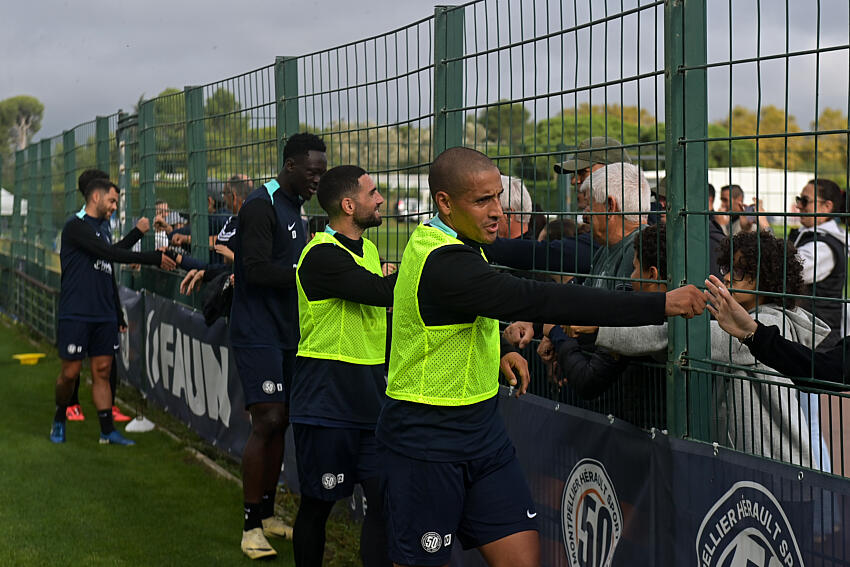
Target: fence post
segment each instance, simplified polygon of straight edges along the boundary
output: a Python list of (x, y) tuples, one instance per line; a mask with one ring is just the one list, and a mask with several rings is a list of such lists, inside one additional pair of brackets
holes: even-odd
[(276, 123), (277, 169), (276, 174), (283, 168), (283, 149), (288, 138), (299, 131), (300, 125), (298, 93), (298, 57), (284, 56), (278, 56), (275, 60), (275, 69)]
[(458, 109), (463, 106), (463, 63), (459, 60), (452, 60), (463, 56), (464, 9), (451, 6), (435, 6), (434, 38), (434, 117), (433, 158), (448, 148), (459, 146), (463, 143), (464, 130), (462, 113)]
[[(672, 0), (665, 4), (665, 80), (666, 114), (667, 240), (669, 280), (673, 288), (689, 283), (700, 286), (708, 273), (708, 217), (703, 214), (707, 207), (707, 147), (705, 141), (689, 142), (690, 139), (703, 140), (707, 137), (707, 86), (706, 73), (707, 51), (706, 0)], [(712, 381), (707, 363), (690, 362), (695, 359), (707, 359), (710, 353), (708, 318), (707, 314), (689, 321), (676, 317), (669, 320), (667, 379), (668, 423), (672, 435), (710, 441), (710, 426)]]
[(12, 257), (14, 260), (14, 268), (19, 270), (22, 266), (21, 261), (21, 257), (25, 255), (26, 251), (24, 247), (23, 232), (24, 221), (23, 216), (23, 203), (25, 199), (25, 161), (26, 157), (23, 150), (17, 150), (15, 154), (14, 187), (14, 193), (13, 216), (11, 220), (12, 236)]
[(27, 271), (28, 274), (38, 277), (38, 267), (42, 266), (40, 234), (41, 230), (41, 201), (39, 193), (40, 166), (39, 157), (39, 144), (30, 144), (27, 149), (28, 172), (26, 190), (28, 205), (26, 220), (26, 232), (27, 258), (30, 264)]
[[(119, 216), (122, 235), (127, 234), (134, 224), (133, 219), (137, 216), (133, 208), (136, 204), (133, 198), (132, 187), (132, 167), (131, 132), (133, 127), (137, 125), (137, 115), (130, 115), (119, 111), (116, 129), (116, 137), (118, 148), (118, 184), (121, 189)], [(132, 276), (129, 271), (123, 268), (119, 269), (121, 283), (125, 286), (130, 287), (132, 283)]]
[(76, 195), (76, 153), (75, 130), (67, 130), (63, 132), (63, 145), (64, 201), (65, 213), (64, 217), (68, 217), (76, 211), (78, 201)]
[(110, 174), (109, 127), (108, 117), (101, 116), (97, 116), (95, 125), (96, 129), (96, 168)]
[(153, 250), (155, 241), (154, 237), (155, 231), (153, 227), (155, 212), (155, 195), (156, 155), (156, 139), (154, 127), (154, 107), (155, 101), (151, 100), (141, 102), (139, 114), (139, 145), (140, 167), (140, 188), (139, 195), (142, 216), (149, 217), (151, 224), (151, 230), (145, 236), (142, 242), (142, 249), (146, 251)]
[[(41, 184), (41, 199), (40, 199), (42, 211), (41, 218), (41, 242), (44, 252), (42, 253), (44, 260), (43, 266), (46, 272), (47, 264), (47, 254), (55, 250), (54, 246), (55, 236), (53, 229), (54, 225), (53, 220), (52, 179), (51, 139), (43, 139), (40, 143), (40, 147), (39, 152), (41, 161), (40, 166), (41, 172), (40, 176)], [(47, 278), (41, 280), (47, 283)]]
[(191, 240), (191, 250), (192, 256), (205, 263), (209, 261), (209, 230), (207, 188), (207, 158), (205, 140), (205, 136), (203, 87), (188, 86), (184, 88), (186, 127), (186, 145), (187, 149)]

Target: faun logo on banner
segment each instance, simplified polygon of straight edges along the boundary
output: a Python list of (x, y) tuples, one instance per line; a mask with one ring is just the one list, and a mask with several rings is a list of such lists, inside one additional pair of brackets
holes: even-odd
[(573, 468), (566, 482), (562, 498), (562, 525), (565, 549), (571, 567), (607, 567), (611, 565), (616, 547), (623, 529), (621, 508), (612, 482), (601, 462), (591, 459), (582, 459)]
[(231, 410), (227, 387), (228, 360), (229, 352), (227, 348), (211, 345), (185, 333), (179, 326), (160, 321), (152, 310), (147, 316), (146, 326), (147, 330), (146, 358), (149, 384), (151, 388), (159, 387), (188, 406), (195, 415), (221, 421), (225, 426), (229, 425)]
[(804, 565), (795, 536), (784, 511), (770, 491), (759, 483), (748, 481), (742, 481), (735, 484), (716, 502), (703, 519), (696, 539), (697, 567), (795, 567)]

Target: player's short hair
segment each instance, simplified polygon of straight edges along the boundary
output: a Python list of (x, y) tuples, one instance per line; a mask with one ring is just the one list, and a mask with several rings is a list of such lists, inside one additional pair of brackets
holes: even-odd
[(323, 175), (319, 183), (316, 195), (320, 205), (328, 214), (331, 219), (337, 217), (341, 211), (341, 200), (352, 195), (359, 188), (359, 178), (368, 172), (356, 165), (341, 165), (331, 169)]
[(86, 186), (85, 192), (84, 194), (87, 202), (89, 201), (92, 195), (97, 191), (105, 191), (107, 192), (113, 189), (120, 194), (120, 190), (117, 185), (108, 179), (100, 178), (95, 178), (90, 180)]
[(498, 169), (489, 157), (474, 149), (463, 147), (453, 147), (442, 152), (433, 162), (429, 170), (428, 180), (431, 196), (435, 198), (437, 192), (442, 191), (454, 197), (462, 193), (465, 188), (465, 177), (470, 174), (490, 169)]
[(305, 156), (311, 151), (315, 151), (324, 153), (327, 151), (326, 146), (322, 139), (318, 136), (314, 134), (305, 132), (296, 134), (290, 137), (287, 141), (284, 148), (283, 155), (284, 161), (300, 156)]
[(87, 169), (82, 172), (78, 178), (78, 190), (85, 198), (86, 194), (86, 189), (90, 181), (94, 179), (108, 179), (110, 174), (98, 169)]

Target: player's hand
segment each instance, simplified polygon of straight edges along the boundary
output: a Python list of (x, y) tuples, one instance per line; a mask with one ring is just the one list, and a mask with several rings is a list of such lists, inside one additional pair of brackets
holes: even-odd
[(160, 214), (156, 214), (153, 223), (155, 230), (159, 231), (164, 230), (170, 226), (166, 223), (164, 215)]
[[(515, 396), (518, 397), (526, 393), (530, 380), (530, 378), (527, 361), (518, 353), (512, 352), (503, 356), (500, 361), (500, 372), (504, 375), (511, 386), (516, 388), (516, 392)], [(519, 373), (519, 379), (516, 377)]]
[(166, 271), (171, 271), (175, 269), (177, 265), (175, 261), (171, 258), (164, 252), (161, 253), (161, 259), (160, 268)]
[(215, 252), (219, 254), (224, 258), (227, 263), (233, 263), (234, 259), (234, 254), (232, 250), (224, 244), (216, 244), (214, 247)]
[(119, 325), (119, 331), (120, 333), (124, 333), (126, 332), (128, 328), (127, 325), (123, 324), (121, 325)]
[(390, 262), (384, 262), (381, 267), (383, 276), (388, 276), (398, 271), (398, 265)]
[(730, 293), (717, 277), (712, 275), (705, 281), (706, 289), (705, 294), (706, 298), (710, 303), (705, 306), (715, 318), (722, 329), (738, 339), (742, 339), (757, 329), (757, 323), (741, 305), (733, 299)]
[(190, 235), (179, 233), (173, 233), (171, 236), (171, 244), (178, 246), (185, 246), (191, 244), (191, 239)]
[(137, 222), (135, 226), (138, 230), (144, 234), (148, 232), (150, 228), (150, 220), (146, 217), (141, 217)]
[(534, 336), (533, 324), (529, 322), (516, 321), (516, 322), (510, 324), (503, 332), (503, 336), (509, 343), (518, 348), (523, 348), (530, 343)]
[(701, 314), (705, 308), (707, 301), (705, 295), (697, 288), (693, 285), (688, 285), (666, 292), (665, 312), (665, 316), (669, 317), (676, 316), (681, 316), (688, 319)]
[(537, 348), (537, 352), (541, 359), (547, 364), (551, 364), (555, 362), (557, 357), (555, 352), (554, 345), (548, 337), (544, 337), (541, 341)]

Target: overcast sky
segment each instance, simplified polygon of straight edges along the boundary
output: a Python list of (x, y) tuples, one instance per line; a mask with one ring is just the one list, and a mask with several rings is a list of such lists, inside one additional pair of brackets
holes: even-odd
[[(270, 64), (276, 55), (300, 55), (384, 32), (433, 14), (433, 0), (315, 0), (311, 2), (244, 0), (236, 2), (73, 0), (9, 0), (0, 9), (0, 99), (19, 94), (30, 94), (40, 99), (46, 108), (42, 129), (36, 137), (51, 136), (96, 116), (131, 109), (141, 94), (152, 97), (165, 88), (208, 83)], [(805, 128), (816, 107), (836, 106), (848, 112), (848, 55), (846, 49), (821, 57), (819, 98), (815, 101), (815, 57), (792, 60), (787, 105)], [(790, 0), (791, 12), (787, 25), (790, 50), (814, 48), (816, 44), (817, 3), (813, 0)], [(734, 57), (756, 56), (756, 0), (734, 0), (733, 49)], [(786, 31), (785, 2), (761, 0), (761, 55), (784, 50)], [(847, 0), (821, 0), (821, 45), (847, 45), (849, 16)], [(729, 43), (728, 0), (709, 0), (709, 59), (728, 59)], [(503, 17), (509, 4), (516, 19), (519, 5), (525, 6), (524, 29), (535, 23), (538, 35), (545, 20), (544, 6), (573, 9), (567, 0), (488, 0), (490, 18), (500, 9)], [(762, 104), (785, 105), (784, 59), (762, 65)], [(710, 118), (723, 118), (729, 106), (728, 67), (712, 70), (709, 78)], [(755, 107), (758, 93), (755, 65), (739, 67), (734, 78), (734, 103)], [(592, 5), (594, 20), (602, 15), (601, 0), (577, 0), (580, 12)], [(541, 89), (540, 68), (531, 63), (522, 80), (536, 75), (529, 90)], [(621, 0), (608, 0), (610, 13), (619, 11)], [(655, 45), (639, 58), (656, 58)], [(600, 66), (601, 49), (593, 49), (595, 65)], [(492, 89), (495, 97), (504, 95), (503, 84)], [(619, 33), (613, 30), (607, 39), (618, 41)], [(631, 55), (628, 46), (622, 56), (627, 63)], [(554, 110), (550, 107), (544, 110), (533, 109), (536, 115)], [(641, 37), (650, 30), (643, 20)], [(608, 71), (618, 71), (619, 59)], [(625, 0), (626, 8), (639, 0)]]

